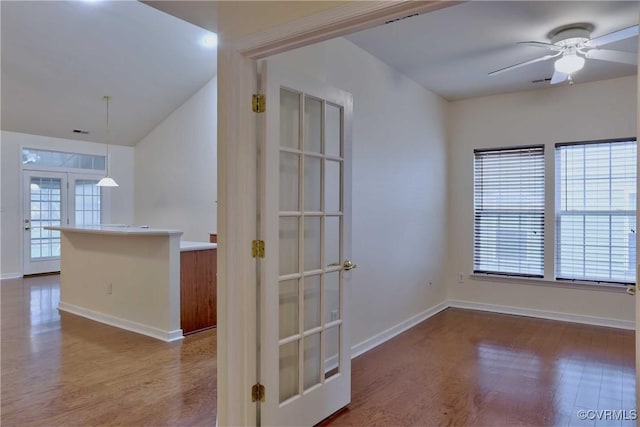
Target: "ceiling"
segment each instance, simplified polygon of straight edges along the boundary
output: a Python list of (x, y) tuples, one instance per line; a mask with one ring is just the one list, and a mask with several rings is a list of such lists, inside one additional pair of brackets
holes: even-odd
[[(105, 114), (103, 95), (111, 95), (110, 130), (112, 143), (133, 146), (216, 74), (216, 50), (203, 48), (199, 42), (208, 32), (201, 27), (213, 28), (214, 2), (149, 1), (144, 3), (133, 1), (5, 1), (0, 1), (2, 74), (1, 123), (3, 130), (99, 142), (104, 142)], [(531, 82), (552, 77), (553, 61), (535, 64), (491, 77), (486, 75), (491, 71), (547, 54), (546, 50), (515, 44), (527, 40), (548, 41), (547, 34), (556, 27), (577, 22), (589, 22), (595, 25), (593, 38), (638, 23), (638, 3), (633, 1), (610, 2), (580, 1), (473, 1), (355, 33), (347, 38), (427, 88), (449, 100), (548, 87), (548, 82)], [(573, 77), (577, 83), (637, 74), (637, 67), (588, 59), (586, 67)], [(606, 48), (637, 52), (637, 38), (612, 44)], [(89, 135), (73, 134), (73, 129), (88, 130)], [(203, 26), (193, 25), (167, 13), (182, 17)], [(182, 16), (187, 2), (191, 16)], [(203, 19), (194, 21), (193, 13)]]
[[(517, 45), (519, 41), (549, 41), (547, 34), (555, 28), (572, 23), (585, 22), (594, 24), (593, 37), (638, 24), (639, 3), (634, 1), (608, 2), (584, 1), (473, 1), (412, 17), (356, 33), (346, 38), (430, 90), (449, 100), (548, 87), (548, 82), (531, 83), (532, 81), (550, 78), (553, 73), (553, 61), (538, 63), (494, 76), (488, 76), (489, 72), (548, 54), (547, 50), (529, 46)], [(613, 78), (636, 74), (637, 66), (588, 59), (585, 68), (573, 75), (575, 83)], [(637, 38), (606, 45), (610, 49), (638, 52), (638, 42)]]
[[(133, 146), (216, 74), (216, 49), (202, 47), (201, 40), (209, 33), (202, 28), (136, 1), (95, 1), (1, 1), (1, 52), (2, 68), (1, 125), (4, 130), (63, 138), (105, 142), (105, 108), (104, 95), (110, 95), (110, 143)], [(89, 135), (73, 134), (73, 129), (88, 130)]]

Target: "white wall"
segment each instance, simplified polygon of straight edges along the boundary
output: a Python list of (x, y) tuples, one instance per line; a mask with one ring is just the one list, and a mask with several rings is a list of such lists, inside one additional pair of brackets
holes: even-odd
[[(11, 277), (20, 276), (22, 271), (22, 223), (23, 219), (21, 187), (21, 148), (26, 147), (79, 153), (105, 155), (106, 149), (104, 144), (2, 131), (0, 141), (0, 245), (0, 277)], [(110, 145), (111, 174), (121, 187), (113, 189), (106, 189), (111, 193), (110, 222), (115, 223), (132, 223), (134, 216), (133, 206), (134, 194), (134, 183), (133, 170), (134, 150), (130, 147)]]
[(271, 59), (336, 87), (351, 92), (354, 100), (353, 127), (353, 176), (352, 191), (353, 213), (352, 259), (359, 267), (353, 271), (351, 283), (351, 342), (356, 345), (444, 301), (446, 294), (444, 279), (446, 186), (445, 125), (446, 101), (423, 88), (345, 39), (336, 39), (279, 55)]
[(209, 241), (208, 233), (216, 233), (217, 166), (217, 77), (215, 77), (155, 128), (135, 146), (135, 186), (136, 190), (135, 211), (136, 223), (149, 225), (153, 227), (178, 229), (184, 232), (182, 240)]
[[(474, 280), (467, 277), (473, 270), (473, 149), (545, 143), (547, 206), (553, 206), (554, 180), (554, 143), (561, 142), (595, 140), (636, 136), (636, 107), (637, 77), (631, 77), (510, 94), (482, 97), (452, 102), (449, 109), (448, 182), (449, 208), (447, 281), (450, 299), (486, 304), (555, 312), (634, 322), (634, 299), (623, 293), (588, 289), (573, 289), (508, 282), (503, 280), (490, 282)], [(553, 257), (553, 209), (549, 209), (546, 218), (546, 262), (549, 268)], [(461, 271), (465, 276), (464, 284), (458, 283), (458, 275)], [(547, 279), (553, 279), (553, 271), (547, 267)]]

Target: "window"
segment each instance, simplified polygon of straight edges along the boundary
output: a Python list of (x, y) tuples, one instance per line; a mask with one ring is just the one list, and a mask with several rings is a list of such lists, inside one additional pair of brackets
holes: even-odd
[(85, 170), (105, 171), (105, 156), (62, 152), (36, 149), (26, 148), (22, 148), (22, 163), (24, 167), (41, 169), (42, 168), (87, 169)]
[(474, 169), (474, 272), (540, 277), (544, 277), (544, 216), (545, 210), (544, 177), (544, 146), (532, 146), (515, 148), (488, 150), (475, 150)]
[(636, 238), (635, 234), (636, 216), (636, 140), (617, 140), (604, 142), (556, 144), (556, 278), (561, 279), (624, 283), (635, 283)]

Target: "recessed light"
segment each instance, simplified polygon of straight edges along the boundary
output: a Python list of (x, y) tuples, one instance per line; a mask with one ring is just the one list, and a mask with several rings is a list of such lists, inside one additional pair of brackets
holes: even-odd
[(206, 35), (201, 39), (201, 44), (205, 47), (209, 48), (213, 48), (217, 46), (218, 38), (217, 40), (217, 35), (214, 33), (210, 33)]

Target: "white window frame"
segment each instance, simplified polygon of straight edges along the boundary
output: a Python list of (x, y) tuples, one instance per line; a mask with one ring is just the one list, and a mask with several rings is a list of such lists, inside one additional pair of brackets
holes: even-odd
[[(560, 226), (562, 216), (576, 216), (585, 215), (609, 218), (617, 216), (629, 216), (634, 217), (631, 228), (635, 230), (636, 226), (635, 215), (636, 217), (636, 209), (630, 210), (581, 210), (563, 211), (561, 204), (560, 171), (557, 166), (559, 161), (558, 154), (558, 150), (562, 147), (611, 144), (626, 142), (635, 142), (637, 147), (637, 143), (636, 138), (620, 138), (616, 139), (561, 143), (555, 144), (554, 150), (555, 172), (554, 180), (555, 210), (555, 230), (553, 242), (554, 244), (554, 255), (553, 259), (554, 275), (555, 280), (566, 282), (584, 282), (601, 284), (601, 283), (615, 286), (619, 285), (626, 286), (635, 284), (635, 281), (623, 281), (607, 280), (600, 278), (590, 278), (586, 276), (578, 277), (562, 277), (560, 274), (560, 248), (559, 241), (561, 233)], [(635, 267), (635, 258), (628, 262)], [(636, 169), (634, 169), (635, 177), (637, 182), (637, 176)]]
[[(546, 229), (546, 223), (545, 219), (548, 208), (546, 204), (546, 169), (545, 146), (541, 144), (527, 146), (503, 147), (492, 149), (475, 149), (473, 173), (474, 177), (474, 197), (473, 268), (474, 274), (484, 274), (500, 276), (535, 278), (540, 279), (544, 278), (546, 259), (545, 253), (546, 247), (544, 238)], [(542, 211), (535, 207), (533, 202), (527, 209), (505, 209), (500, 206), (478, 210), (479, 205), (484, 206), (484, 202), (479, 202), (480, 199), (497, 197), (501, 199), (501, 195), (496, 195), (496, 184), (503, 181), (496, 181), (497, 170), (490, 171), (494, 174), (486, 177), (490, 189), (485, 193), (480, 194), (475, 190), (479, 184), (476, 180), (485, 174), (478, 172), (478, 159), (492, 154), (496, 155), (494, 162), (500, 162), (503, 168), (503, 162), (498, 156), (507, 156), (509, 152), (522, 157), (532, 154), (542, 159), (542, 178), (541, 187), (537, 191), (542, 198)], [(541, 226), (538, 230), (542, 237), (536, 235), (531, 243), (535, 246), (535, 240), (541, 240), (539, 251), (520, 250), (517, 258), (523, 259), (523, 255), (530, 253), (534, 257), (539, 256), (541, 262), (539, 274), (529, 271), (510, 272), (505, 269), (501, 270), (484, 269), (476, 263), (478, 252), (478, 246), (483, 246), (486, 257), (491, 255), (491, 241), (495, 243), (495, 251), (500, 253), (500, 239), (488, 240), (478, 239), (478, 222), (483, 213), (502, 222), (506, 216), (507, 225), (511, 221), (509, 217), (514, 217), (525, 220), (525, 224), (520, 228), (516, 228), (511, 225), (506, 230), (496, 227), (492, 228), (490, 222), (484, 231), (487, 233), (504, 231), (511, 232), (519, 232), (534, 231), (537, 218), (541, 215)], [(511, 239), (510, 244), (528, 242), (528, 238), (523, 239)], [(513, 166), (511, 166), (508, 173), (513, 176)], [(496, 203), (490, 200), (486, 205), (491, 206)], [(514, 165), (510, 161), (506, 165)], [(510, 262), (504, 262), (508, 266)], [(517, 192), (522, 193), (523, 189)], [(491, 265), (490, 261), (486, 266)]]

